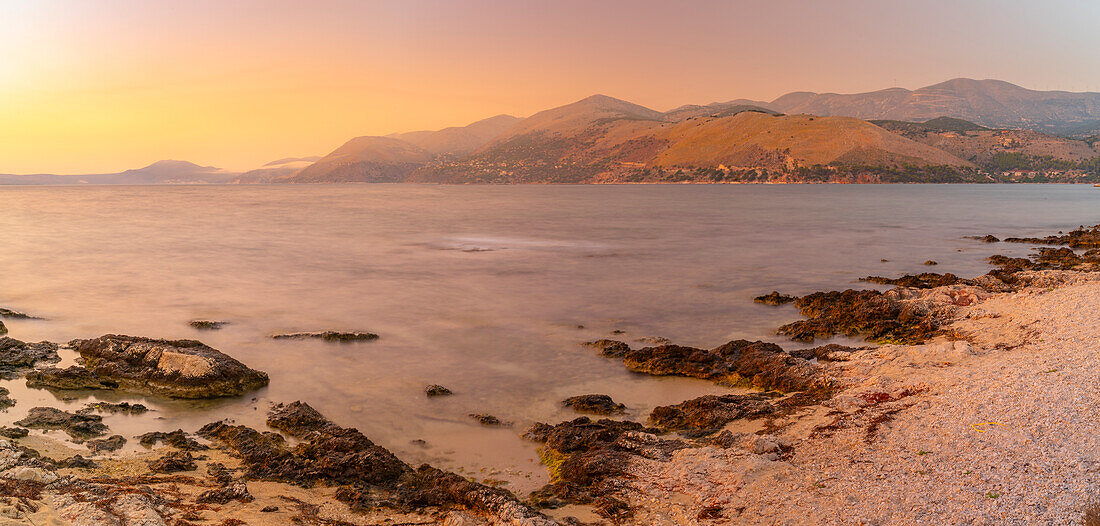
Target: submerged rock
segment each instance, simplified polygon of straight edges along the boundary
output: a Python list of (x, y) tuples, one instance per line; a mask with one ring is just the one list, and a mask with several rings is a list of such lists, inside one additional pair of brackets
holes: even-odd
[(14, 423), (22, 427), (34, 429), (63, 430), (72, 437), (78, 439), (87, 439), (105, 435), (108, 429), (106, 425), (102, 423), (102, 418), (97, 415), (86, 415), (70, 413), (51, 407), (36, 407), (31, 409), (26, 418)]
[(109, 452), (116, 451), (124, 447), (127, 441), (122, 435), (114, 435), (108, 438), (102, 439), (90, 440), (86, 442), (87, 447), (94, 453)]
[(492, 415), (481, 413), (471, 413), (467, 415), (483, 426), (496, 427), (507, 427), (513, 425), (509, 422), (503, 421)]
[(653, 425), (666, 430), (691, 430), (713, 432), (732, 421), (740, 419), (753, 419), (771, 415), (776, 411), (771, 402), (772, 397), (758, 394), (729, 394), (725, 395), (706, 395), (677, 404), (657, 407), (651, 413), (649, 419)]
[(621, 414), (625, 412), (625, 405), (614, 402), (610, 396), (601, 394), (589, 394), (571, 397), (562, 401), (562, 405), (573, 409), (579, 412), (585, 412), (602, 415)]
[(662, 376), (685, 376), (710, 380), (729, 385), (738, 385), (783, 391), (796, 391), (817, 387), (821, 379), (818, 368), (804, 359), (794, 357), (775, 344), (758, 341), (734, 340), (711, 350), (675, 345), (664, 345), (624, 351), (615, 343), (604, 345), (606, 355), (620, 357), (629, 370), (636, 372)]
[(305, 339), (309, 338), (332, 342), (344, 342), (371, 341), (380, 338), (377, 334), (366, 332), (352, 332), (325, 331), (321, 332), (302, 332), (278, 334), (271, 336), (275, 339)]
[(425, 387), (425, 392), (426, 396), (430, 397), (447, 396), (453, 394), (451, 390), (445, 387), (440, 385), (433, 384)]
[(777, 291), (774, 291), (765, 295), (755, 297), (753, 302), (774, 306), (778, 306), (795, 301), (797, 298), (794, 296), (782, 294)]
[(28, 386), (60, 389), (118, 389), (177, 398), (210, 398), (240, 395), (267, 385), (269, 380), (267, 374), (250, 368), (219, 351), (194, 340), (163, 340), (117, 335), (107, 335), (93, 340), (75, 340), (69, 343), (80, 355), (83, 366), (75, 366), (64, 369), (50, 368), (40, 370), (28, 375)]
[(115, 403), (103, 402), (97, 402), (88, 404), (77, 413), (85, 414), (94, 412), (116, 414), (120, 413), (124, 414), (137, 415), (143, 414), (149, 411), (148, 407), (138, 403), (132, 404), (128, 402)]
[(0, 318), (17, 319), (30, 319), (35, 320), (42, 319), (37, 317), (33, 316), (20, 312), (15, 311), (5, 308), (0, 308)]
[(203, 320), (191, 320), (187, 324), (195, 329), (204, 330), (219, 330), (230, 323), (225, 321)]

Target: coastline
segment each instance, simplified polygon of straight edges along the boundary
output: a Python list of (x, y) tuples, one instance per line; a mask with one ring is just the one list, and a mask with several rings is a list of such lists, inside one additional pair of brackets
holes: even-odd
[[(38, 433), (0, 443), (5, 489), (12, 494), (0, 515), (16, 524), (109, 524), (189, 524), (193, 521), (226, 524), (281, 524), (293, 519), (309, 524), (372, 524), (384, 520), (407, 524), (551, 524), (551, 517), (580, 516), (584, 523), (606, 521), (634, 524), (776, 523), (777, 509), (789, 524), (880, 522), (943, 522), (962, 517), (973, 523), (1077, 522), (1100, 479), (1100, 457), (1092, 458), (1100, 422), (1091, 412), (1097, 392), (1093, 366), (1100, 360), (1100, 324), (1089, 316), (1100, 306), (1100, 273), (1060, 268), (1095, 264), (1068, 261), (1066, 253), (1041, 252), (1031, 263), (1015, 261), (1015, 270), (996, 279), (1009, 286), (994, 290), (990, 280), (962, 280), (938, 286), (894, 289), (890, 300), (920, 306), (922, 315), (936, 320), (935, 334), (914, 345), (885, 344), (877, 347), (831, 349), (757, 369), (754, 376), (740, 376), (768, 396), (757, 401), (775, 405), (775, 411), (752, 416), (742, 411), (715, 429), (625, 428), (610, 440), (585, 436), (583, 430), (606, 424), (573, 421), (566, 438), (581, 438), (587, 450), (559, 460), (593, 479), (588, 487), (574, 486), (521, 503), (479, 482), (431, 505), (359, 507), (352, 512), (337, 483), (323, 479), (296, 484), (263, 479), (240, 450), (215, 440), (202, 441), (212, 447), (196, 455), (196, 468), (172, 475), (150, 475), (147, 463), (174, 449), (165, 446), (146, 453), (95, 456), (95, 468), (59, 468), (37, 460), (26, 447), (57, 461), (87, 451)], [(690, 372), (684, 363), (640, 362), (627, 351), (602, 350), (638, 372), (695, 376), (723, 383), (729, 375)], [(221, 504), (196, 502), (204, 492), (243, 484), (252, 500), (233, 499)], [(291, 445), (314, 441), (331, 431), (327, 422), (291, 438)], [(614, 468), (604, 473), (566, 463), (592, 452), (585, 460)], [(827, 396), (792, 402), (798, 394), (827, 386)], [(487, 491), (502, 501), (466, 497)], [(212, 464), (221, 464), (232, 473), (227, 481)], [(581, 506), (595, 502), (600, 516)], [(782, 382), (807, 381), (794, 390)], [(550, 504), (547, 518), (534, 508)], [(556, 473), (559, 482), (577, 472)], [(401, 485), (380, 490), (401, 494)], [(739, 411), (750, 401), (737, 397)], [(270, 505), (281, 511), (260, 512)]]

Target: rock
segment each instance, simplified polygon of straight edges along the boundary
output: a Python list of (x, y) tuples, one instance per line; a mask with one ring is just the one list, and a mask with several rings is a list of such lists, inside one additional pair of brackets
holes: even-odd
[(589, 394), (571, 397), (562, 401), (563, 406), (570, 407), (576, 411), (603, 415), (620, 414), (625, 413), (625, 405), (619, 403), (615, 403), (610, 396), (601, 394)]
[(87, 439), (105, 435), (108, 429), (106, 425), (102, 423), (102, 418), (96, 415), (84, 415), (71, 413), (48, 407), (36, 407), (31, 409), (26, 418), (14, 423), (22, 427), (34, 429), (63, 430), (72, 437), (78, 439)]
[(27, 437), (29, 435), (29, 431), (25, 428), (2, 426), (4, 427), (0, 427), (0, 437), (11, 439), (18, 439)]
[(995, 236), (991, 235), (986, 235), (984, 236), (968, 236), (969, 239), (973, 239), (981, 241), (985, 243), (997, 243), (1001, 241), (1000, 239)]
[(871, 276), (860, 278), (860, 281), (870, 282), (878, 284), (896, 286), (925, 289), (957, 284), (958, 283), (972, 283), (972, 280), (965, 280), (958, 278), (955, 274), (922, 273), (915, 275), (905, 275), (899, 278), (889, 278), (878, 276)]
[[(818, 367), (803, 359), (792, 356), (775, 344), (757, 341), (735, 340), (710, 350), (674, 345), (666, 345), (626, 351), (620, 356), (630, 371), (661, 376), (686, 376), (710, 380), (729, 385), (739, 385), (783, 391), (795, 391), (819, 387), (822, 381)], [(620, 352), (617, 347), (615, 353)]]
[(116, 414), (120, 413), (124, 414), (137, 415), (143, 414), (147, 412), (148, 408), (142, 404), (125, 402), (118, 403), (98, 402), (87, 404), (84, 408), (78, 411), (78, 413), (87, 414), (94, 412)]
[(150, 471), (157, 473), (173, 473), (185, 471), (193, 471), (198, 468), (190, 452), (184, 451), (172, 451), (165, 454), (161, 457), (147, 462)]
[(492, 415), (480, 413), (471, 413), (467, 415), (483, 426), (498, 427), (507, 427), (512, 426), (510, 422), (503, 421)]
[(622, 485), (616, 481), (626, 476), (628, 466), (636, 456), (658, 460), (669, 460), (672, 451), (690, 446), (680, 441), (663, 440), (653, 435), (657, 430), (647, 428), (636, 422), (603, 419), (594, 422), (586, 416), (555, 425), (537, 423), (524, 434), (525, 438), (544, 443), (545, 447), (539, 451), (550, 472), (550, 484), (532, 494), (532, 501), (551, 507), (559, 506), (564, 502), (593, 505), (598, 514), (616, 520), (630, 516), (630, 509), (620, 492)]
[(931, 266), (938, 265), (938, 263), (936, 261), (932, 260), (928, 260), (923, 263), (923, 264), (927, 266)]
[(16, 405), (15, 401), (9, 397), (10, 392), (7, 388), (0, 387), (0, 412)]
[(0, 308), (0, 318), (16, 319), (39, 320), (43, 318), (34, 317), (24, 313), (15, 311), (5, 308)]
[(714, 432), (729, 422), (740, 419), (754, 419), (773, 414), (776, 410), (770, 402), (771, 397), (758, 394), (729, 394), (727, 395), (706, 395), (677, 404), (657, 407), (651, 413), (649, 419), (653, 425), (666, 430), (692, 430), (706, 432)]
[(80, 455), (75, 455), (75, 456), (59, 461), (55, 462), (56, 467), (60, 468), (79, 469), (94, 469), (100, 466), (95, 461), (85, 458)]
[(483, 485), (426, 465), (414, 469), (354, 429), (337, 426), (307, 404), (296, 402), (291, 404), (275, 406), (269, 415), (268, 425), (302, 441), (291, 449), (278, 433), (262, 433), (248, 427), (216, 422), (203, 427), (200, 435), (220, 442), (240, 457), (249, 477), (308, 486), (315, 484), (337, 485), (336, 498), (358, 510), (375, 509), (382, 501), (390, 508), (419, 510), (427, 507), (468, 509), (494, 517), (494, 522), (535, 526), (550, 526), (552, 522), (521, 503), (508, 491)]
[(774, 291), (765, 295), (755, 297), (753, 301), (757, 303), (761, 303), (767, 305), (778, 306), (795, 301), (797, 298), (793, 296), (782, 294), (777, 291)]
[(641, 337), (636, 339), (637, 342), (643, 343), (647, 343), (653, 345), (660, 345), (672, 343), (672, 342), (669, 338), (658, 336), (653, 336), (649, 337)]
[(57, 353), (58, 345), (49, 342), (27, 343), (8, 337), (0, 337), (0, 377), (10, 376), (18, 370), (32, 368), (39, 362), (47, 363), (61, 361)]
[(425, 393), (427, 397), (447, 396), (453, 394), (451, 390), (445, 387), (440, 385), (433, 384), (425, 387)]
[(0, 335), (8, 334), (8, 330), (2, 321), (0, 321)]
[[(840, 334), (852, 337), (862, 335), (875, 342), (912, 344), (921, 343), (939, 334), (940, 322), (920, 303), (900, 301), (898, 294), (889, 294), (874, 290), (849, 290), (842, 291), (819, 292), (798, 298), (796, 305), (807, 319), (794, 322), (780, 327), (777, 332), (802, 342), (810, 342), (819, 337), (829, 337)], [(895, 289), (890, 293), (905, 289)]]
[(177, 449), (187, 451), (199, 451), (209, 449), (209, 447), (196, 441), (182, 430), (178, 430), (170, 432), (148, 432), (138, 437), (140, 445), (147, 447), (153, 447), (159, 442), (164, 442), (165, 444)]
[(197, 498), (196, 502), (200, 504), (227, 504), (232, 501), (251, 502), (255, 499), (248, 491), (246, 483), (242, 481), (235, 482), (231, 482), (221, 487), (204, 492)]
[(847, 361), (851, 354), (859, 349), (837, 344), (827, 344), (827, 345), (809, 348), (789, 350), (788, 353), (793, 356), (807, 360), (816, 359), (820, 361)]
[(278, 506), (268, 505), (270, 506), (266, 506), (260, 510), (263, 513), (268, 513), (280, 511)]
[(122, 435), (114, 435), (105, 439), (90, 440), (85, 443), (92, 453), (113, 452), (119, 450), (126, 444), (127, 440)]
[(187, 324), (195, 329), (204, 330), (219, 330), (230, 323), (225, 321), (201, 320), (191, 320)]
[(109, 335), (91, 340), (74, 340), (70, 344), (79, 354), (84, 367), (74, 366), (67, 369), (47, 368), (28, 374), (28, 386), (60, 389), (118, 389), (177, 398), (197, 399), (236, 396), (268, 385), (268, 375), (250, 368), (215, 349), (193, 340), (157, 340), (130, 336)]
[(309, 338), (318, 339), (331, 342), (346, 342), (369, 341), (375, 340), (379, 338), (377, 334), (366, 332), (350, 332), (325, 331), (321, 332), (302, 332), (278, 334), (271, 336), (275, 339), (304, 339)]
[(621, 341), (605, 339), (584, 343), (585, 346), (599, 350), (604, 356), (613, 357), (620, 357), (630, 351), (630, 347), (625, 343)]
[(49, 484), (55, 481), (59, 478), (56, 474), (41, 468), (26, 466), (18, 466), (0, 473), (0, 477), (11, 480), (30, 482), (38, 484)]
[(1100, 248), (1100, 225), (1087, 228), (1083, 226), (1068, 233), (1061, 233), (1041, 238), (1035, 237), (1011, 237), (1004, 239), (1005, 242), (1016, 243), (1025, 243), (1055, 245), (1065, 245), (1071, 248)]

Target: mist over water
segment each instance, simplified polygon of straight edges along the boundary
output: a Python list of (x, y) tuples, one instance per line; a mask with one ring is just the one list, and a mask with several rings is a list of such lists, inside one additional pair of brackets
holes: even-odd
[[(962, 236), (1043, 234), (1098, 222), (1100, 189), (1060, 185), (538, 186), (323, 185), (286, 186), (0, 187), (0, 306), (46, 317), (46, 321), (4, 320), (14, 339), (63, 342), (111, 333), (200, 340), (272, 376), (270, 388), (239, 399), (187, 402), (100, 393), (77, 393), (76, 400), (58, 401), (53, 394), (2, 381), (19, 404), (0, 416), (0, 424), (10, 424), (38, 404), (76, 409), (95, 399), (138, 401), (156, 409), (145, 416), (105, 416), (113, 432), (130, 436), (155, 429), (192, 431), (222, 417), (260, 426), (270, 402), (305, 400), (341, 425), (353, 426), (411, 463), (426, 461), (451, 469), (499, 468), (520, 492), (546, 481), (533, 445), (517, 437), (533, 420), (555, 422), (575, 416), (559, 407), (560, 399), (577, 394), (606, 393), (630, 407), (629, 417), (643, 419), (653, 406), (726, 390), (702, 381), (637, 376), (577, 343), (612, 336), (638, 346), (637, 338), (661, 336), (683, 344), (712, 348), (734, 338), (778, 340), (773, 329), (799, 317), (794, 308), (756, 305), (750, 298), (774, 290), (796, 294), (869, 285), (855, 281), (862, 276), (932, 271), (971, 276), (989, 271), (984, 258), (991, 254), (1022, 255), (1029, 246), (981, 243)], [(367, 330), (382, 335), (376, 342), (350, 344), (270, 339), (273, 332), (328, 330)], [(485, 429), (466, 416), (472, 412), (489, 413), (516, 424), (513, 428)], [(186, 324), (196, 318), (229, 321), (221, 331), (196, 331)], [(427, 399), (422, 388), (437, 382), (455, 391), (453, 397)]]

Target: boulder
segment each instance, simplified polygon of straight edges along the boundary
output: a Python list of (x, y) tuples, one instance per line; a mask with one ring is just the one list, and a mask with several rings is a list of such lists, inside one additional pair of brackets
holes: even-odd
[(610, 396), (602, 394), (589, 394), (571, 397), (562, 401), (562, 405), (573, 409), (579, 412), (584, 412), (602, 415), (623, 414), (626, 408), (623, 404), (615, 402)]
[(40, 370), (28, 375), (28, 386), (61, 389), (117, 389), (176, 398), (196, 399), (235, 396), (266, 386), (269, 380), (267, 374), (249, 368), (240, 362), (200, 342), (192, 340), (163, 340), (117, 335), (107, 335), (96, 339), (71, 341), (70, 345), (79, 353), (82, 366), (75, 366), (65, 369), (50, 368)]

